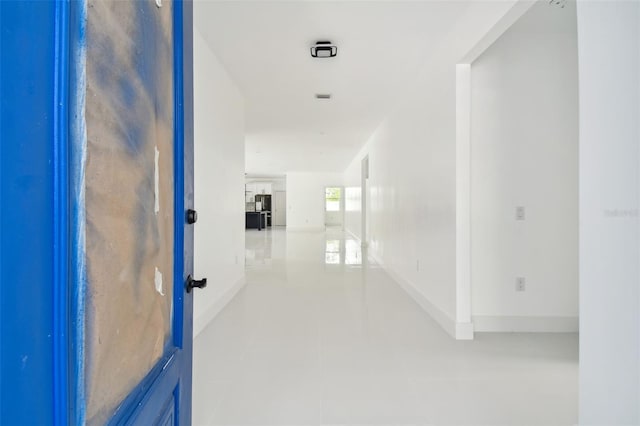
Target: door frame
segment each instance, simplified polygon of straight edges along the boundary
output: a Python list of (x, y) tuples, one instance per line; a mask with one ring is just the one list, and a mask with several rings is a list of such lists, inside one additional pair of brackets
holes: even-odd
[(68, 337), (67, 320), (69, 288), (66, 249), (68, 240), (67, 153), (67, 58), (68, 2), (54, 2), (0, 2), (0, 21), (3, 29), (2, 68), (0, 83), (2, 90), (1, 125), (0, 185), (0, 252), (0, 322), (2, 326), (0, 333), (2, 380), (0, 391), (0, 424), (36, 423), (41, 424), (65, 424), (68, 414)]

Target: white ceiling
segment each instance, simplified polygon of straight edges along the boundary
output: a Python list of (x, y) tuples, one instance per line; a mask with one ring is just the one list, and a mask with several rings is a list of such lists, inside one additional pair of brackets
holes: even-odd
[[(397, 93), (401, 92), (412, 74), (429, 55), (468, 6), (468, 1), (337, 1), (258, 1), (196, 2), (194, 14), (196, 26), (244, 95), (246, 108), (246, 172), (251, 173), (282, 173), (290, 171), (342, 171), (394, 105)], [(329, 40), (338, 46), (338, 57), (326, 59), (313, 59), (308, 50), (318, 40)], [(332, 93), (332, 100), (315, 100), (314, 93)]]

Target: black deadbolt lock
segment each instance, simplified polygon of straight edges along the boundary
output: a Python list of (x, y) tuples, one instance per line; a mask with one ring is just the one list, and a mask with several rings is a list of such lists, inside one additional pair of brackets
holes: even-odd
[(192, 209), (188, 209), (187, 212), (187, 222), (188, 224), (192, 224), (196, 223), (198, 217), (196, 211)]
[(196, 280), (189, 275), (187, 279), (186, 285), (186, 289), (187, 293), (190, 293), (193, 288), (205, 288), (207, 285), (207, 278), (204, 278), (200, 280)]

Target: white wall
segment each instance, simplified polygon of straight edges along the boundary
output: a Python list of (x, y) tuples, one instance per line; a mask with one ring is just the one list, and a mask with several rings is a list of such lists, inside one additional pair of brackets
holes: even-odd
[(244, 218), (244, 108), (242, 96), (202, 37), (198, 29), (194, 29), (194, 82), (195, 168), (195, 207), (198, 212), (198, 221), (195, 225), (195, 244), (194, 273), (197, 278), (208, 277), (209, 284), (205, 291), (195, 291), (194, 314), (194, 334), (197, 335), (238, 290), (244, 277), (244, 253), (245, 247)]
[(455, 98), (446, 96), (445, 90), (455, 93), (454, 82), (445, 75), (440, 75), (439, 82), (444, 88), (429, 90), (427, 82), (421, 82), (415, 93), (431, 91), (435, 99), (416, 95), (381, 124), (362, 151), (353, 161), (345, 174), (345, 186), (349, 188), (353, 199), (349, 203), (352, 207), (347, 213), (346, 229), (361, 238), (361, 228), (358, 216), (361, 184), (361, 158), (368, 153), (369, 159), (369, 196), (368, 234), (369, 253), (444, 326), (451, 329), (455, 315), (455, 140), (455, 115), (448, 113), (454, 111)]
[(286, 174), (287, 208), (287, 229), (295, 231), (302, 230), (325, 230), (325, 188), (328, 186), (342, 186), (343, 176), (339, 173), (317, 173), (291, 172)]
[[(576, 14), (575, 3), (569, 1), (563, 9), (541, 1), (534, 6), (471, 65), (471, 277), (473, 322), (476, 331), (577, 331), (578, 325), (578, 79)], [(516, 292), (516, 277), (526, 278), (526, 291)], [(525, 220), (515, 220), (516, 206), (525, 207)]]
[(583, 1), (578, 3), (578, 28), (580, 95), (580, 425), (640, 425), (640, 228), (639, 224), (640, 190), (640, 2), (595, 2)]
[[(345, 185), (354, 201), (360, 188), (361, 158), (369, 155), (369, 185), (368, 196), (369, 214), (367, 219), (369, 252), (396, 280), (399, 284), (453, 336), (468, 338), (469, 334), (468, 325), (456, 321), (456, 64), (476, 46), (514, 6), (514, 2), (470, 2), (466, 15), (461, 18), (449, 36), (442, 41), (440, 51), (426, 59), (425, 66), (417, 71), (415, 82), (402, 96), (401, 101), (381, 124), (345, 171)], [(346, 215), (346, 229), (357, 236), (361, 234), (354, 202)]]

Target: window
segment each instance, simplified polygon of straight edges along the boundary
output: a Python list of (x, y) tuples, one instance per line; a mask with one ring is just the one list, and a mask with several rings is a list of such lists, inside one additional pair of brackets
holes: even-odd
[(340, 201), (341, 203), (341, 188), (337, 187), (335, 188), (326, 188), (325, 197), (325, 205), (326, 211), (341, 211)]

